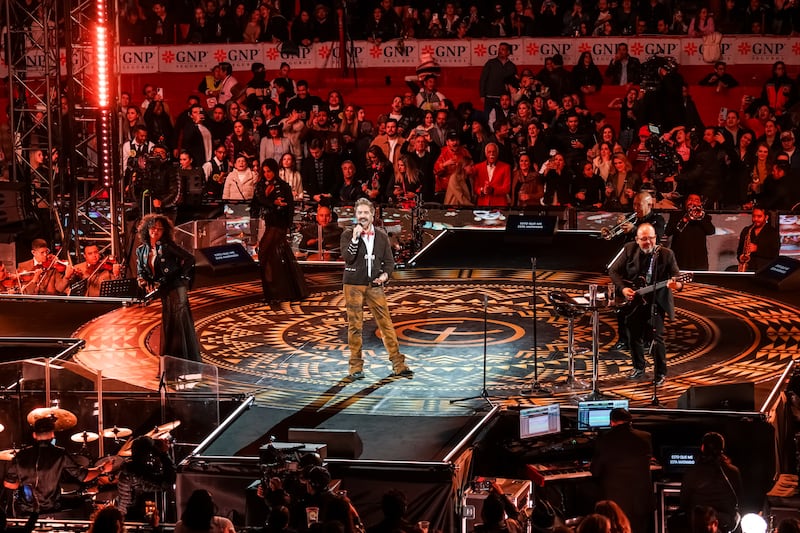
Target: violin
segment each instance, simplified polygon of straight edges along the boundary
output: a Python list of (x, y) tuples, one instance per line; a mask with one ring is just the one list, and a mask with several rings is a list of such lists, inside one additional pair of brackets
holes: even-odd
[(34, 268), (48, 270), (52, 268), (53, 269), (58, 272), (63, 273), (65, 272), (69, 264), (67, 261), (63, 261), (59, 260), (53, 255), (48, 255), (45, 261)]

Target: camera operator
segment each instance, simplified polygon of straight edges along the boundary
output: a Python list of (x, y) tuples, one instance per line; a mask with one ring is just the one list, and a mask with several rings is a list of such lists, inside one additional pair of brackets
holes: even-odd
[(723, 148), (724, 137), (717, 127), (706, 127), (703, 132), (703, 138), (695, 150), (687, 166), (677, 177), (681, 193), (685, 195), (695, 193), (706, 199), (706, 205), (712, 207), (718, 205), (721, 199), (724, 168), (727, 168), (726, 161), (728, 155)]
[(157, 212), (163, 214), (174, 221), (177, 213), (177, 206), (181, 203), (182, 195), (182, 188), (177, 169), (170, 160), (167, 148), (162, 145), (156, 145), (148, 157), (138, 159), (136, 167), (132, 173), (129, 188), (132, 198), (142, 209), (142, 216), (151, 212)]
[[(271, 508), (288, 507), (290, 511), (289, 525), (298, 532), (310, 531), (317, 523), (321, 524), (335, 520), (341, 522), (344, 527), (344, 533), (355, 533), (362, 528), (360, 518), (346, 495), (331, 490), (331, 475), (325, 467), (320, 465), (309, 465), (302, 470), (299, 478), (295, 476), (271, 477), (258, 487), (258, 495), (264, 498)], [(298, 479), (302, 484), (296, 483)]]

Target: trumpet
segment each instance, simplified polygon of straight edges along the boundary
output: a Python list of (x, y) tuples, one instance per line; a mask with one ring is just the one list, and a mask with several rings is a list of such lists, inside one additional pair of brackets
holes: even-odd
[(600, 233), (602, 238), (606, 240), (611, 240), (616, 237), (624, 233), (624, 228), (623, 228), (626, 224), (630, 224), (634, 223), (637, 217), (636, 211), (621, 219), (618, 224), (612, 227), (605, 227), (601, 228)]
[(678, 232), (682, 232), (687, 226), (689, 222), (694, 221), (699, 221), (705, 219), (705, 213), (703, 205), (693, 205), (688, 208), (679, 222), (677, 223), (676, 228)]

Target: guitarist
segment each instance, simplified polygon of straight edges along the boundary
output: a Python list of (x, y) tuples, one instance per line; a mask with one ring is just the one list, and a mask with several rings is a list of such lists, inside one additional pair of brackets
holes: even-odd
[[(611, 266), (609, 270), (610, 277), (631, 307), (625, 323), (631, 350), (633, 369), (628, 378), (637, 380), (643, 378), (645, 366), (645, 342), (652, 343), (652, 353), (654, 361), (654, 381), (658, 386), (665, 382), (667, 373), (666, 352), (663, 336), (665, 314), (674, 319), (674, 306), (672, 290), (681, 290), (684, 284), (670, 279), (679, 274), (679, 269), (672, 250), (657, 246), (656, 229), (648, 223), (642, 223), (637, 229), (635, 242), (625, 243), (623, 250)], [(636, 289), (653, 283), (669, 281), (666, 286), (655, 291), (655, 313), (651, 318), (653, 292), (643, 296), (636, 294)]]

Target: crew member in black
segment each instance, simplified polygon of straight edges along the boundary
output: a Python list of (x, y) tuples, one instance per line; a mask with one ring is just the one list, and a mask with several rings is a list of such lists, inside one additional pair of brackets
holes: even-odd
[[(636, 242), (626, 243), (622, 252), (610, 267), (609, 275), (628, 303), (625, 323), (631, 350), (633, 369), (629, 376), (630, 380), (644, 377), (645, 363), (645, 342), (649, 342), (654, 362), (654, 382), (659, 385), (665, 381), (667, 372), (666, 357), (666, 350), (663, 338), (664, 315), (674, 318), (674, 306), (672, 290), (681, 290), (682, 283), (672, 279), (680, 273), (673, 251), (657, 245), (656, 232), (652, 225), (645, 223), (638, 226)], [(655, 306), (653, 310), (652, 302), (653, 292), (643, 297), (637, 295), (635, 288), (666, 281), (666, 285), (655, 291)]]
[(599, 435), (596, 441), (590, 469), (593, 477), (600, 486), (601, 498), (615, 501), (629, 518), (632, 532), (641, 533), (648, 531), (648, 526), (652, 519), (653, 509), (652, 484), (650, 472), (650, 462), (652, 455), (652, 443), (650, 433), (632, 428), (632, 416), (626, 409), (617, 408), (610, 411), (611, 429)]
[(689, 515), (697, 506), (713, 508), (716, 512), (720, 531), (726, 532), (734, 530), (738, 524), (738, 510), (742, 489), (742, 482), (739, 470), (724, 453), (725, 442), (721, 433), (709, 432), (703, 436), (701, 447), (701, 455), (697, 463), (688, 469), (684, 475), (680, 492), (681, 508)]

